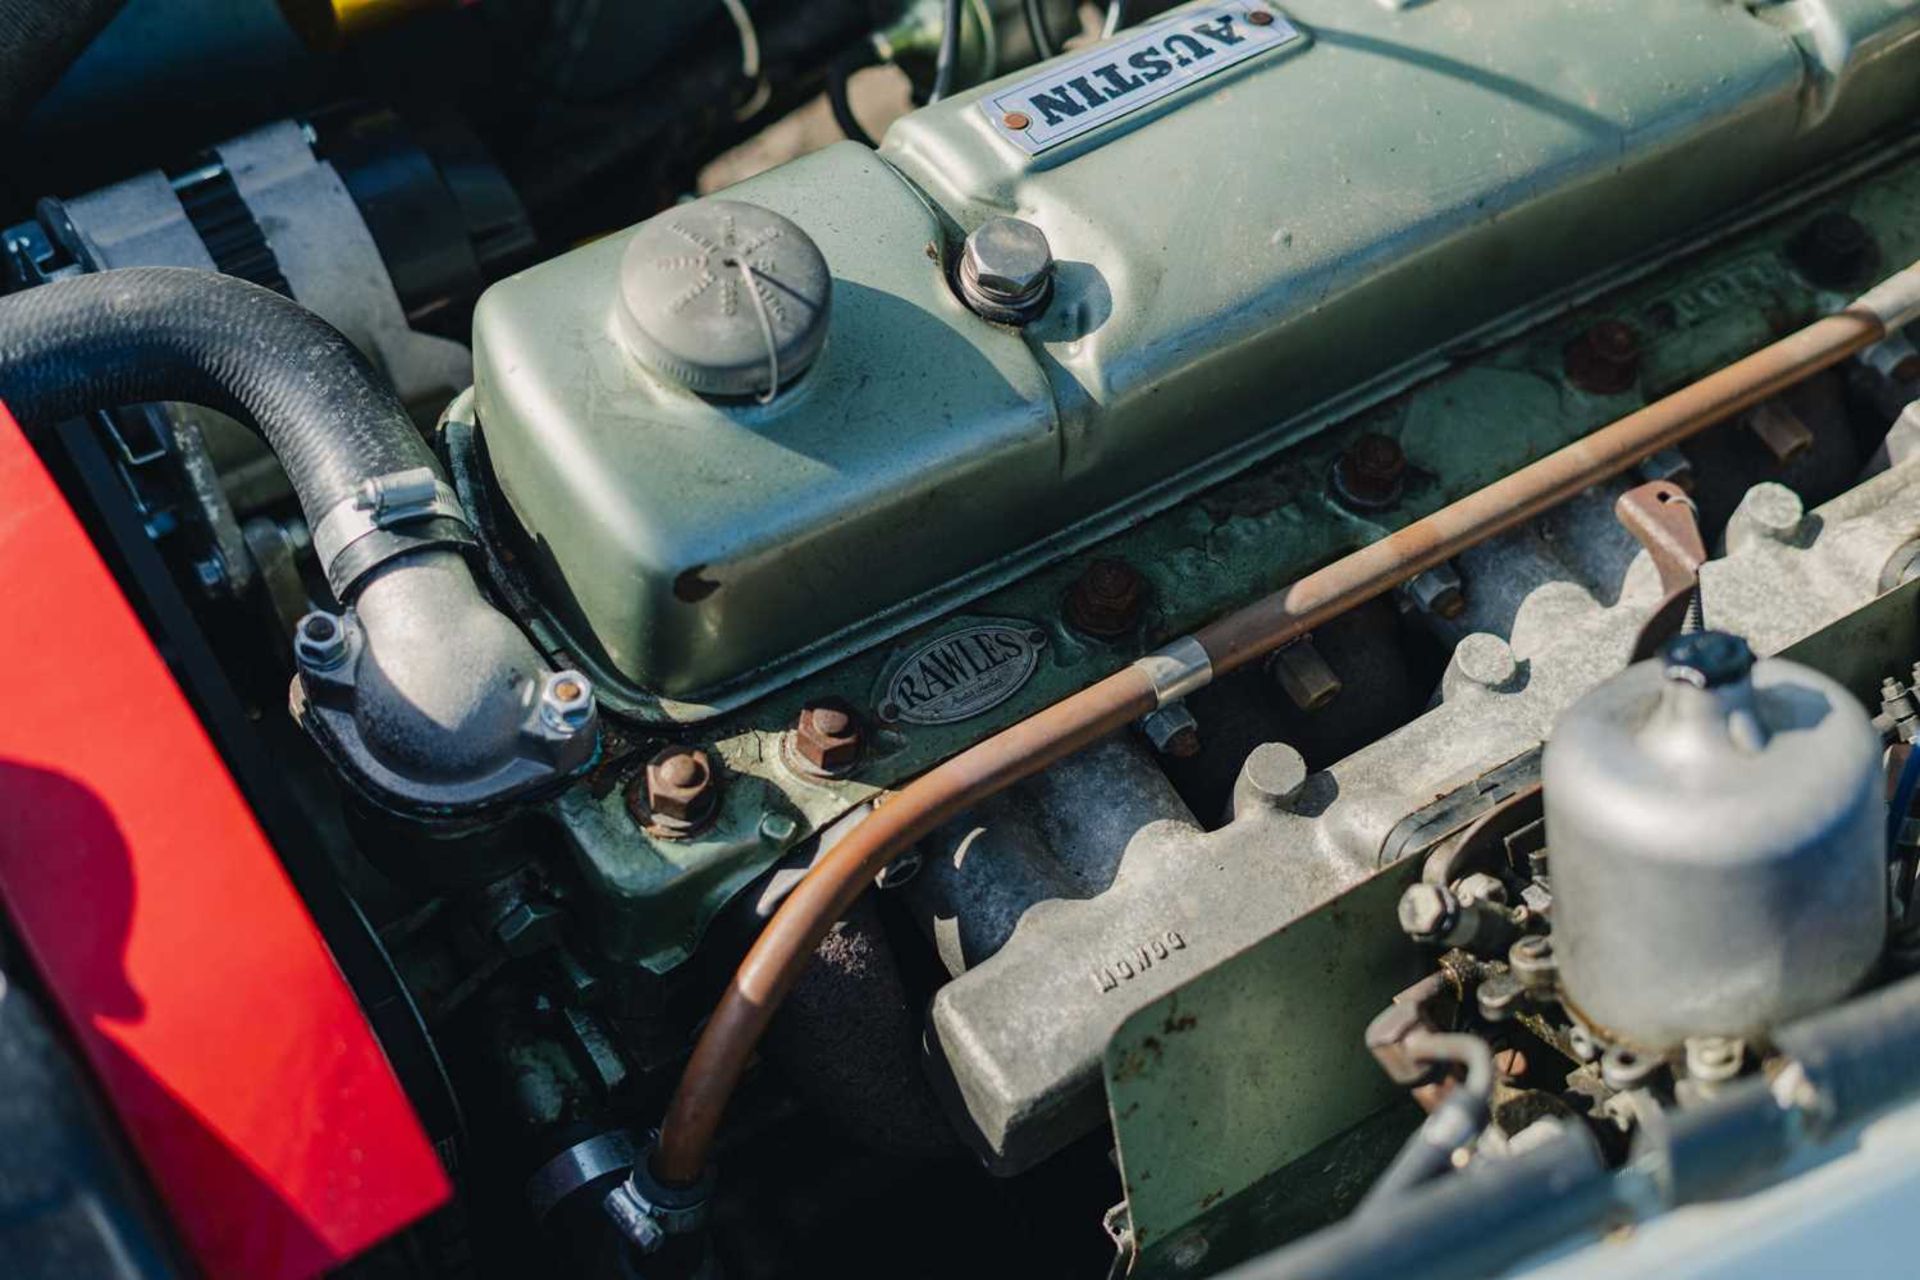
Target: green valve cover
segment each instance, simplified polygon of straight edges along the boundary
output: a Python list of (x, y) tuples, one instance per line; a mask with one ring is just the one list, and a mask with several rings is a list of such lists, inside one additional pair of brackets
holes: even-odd
[[(1444, 366), (1449, 355), (1564, 304), (1709, 228), (1920, 109), (1920, 0), (1809, 0), (1765, 6), (1700, 0), (1432, 0), (1404, 10), (1360, 0), (1204, 3), (904, 118), (877, 152), (839, 144), (729, 189), (756, 231), (690, 239), (675, 221), (726, 213), (701, 200), (499, 283), (482, 300), (475, 319), (476, 412), (498, 487), (518, 525), (548, 620), (616, 706), (658, 719), (695, 720), (853, 652), (1096, 539)], [(959, 300), (950, 277), (963, 233), (996, 216), (1018, 216), (1043, 230), (1057, 262), (1051, 303), (1023, 330), (984, 321)], [(678, 342), (682, 309), (721, 329), (705, 397), (635, 326), (636, 307)], [(831, 287), (790, 313), (778, 280), (739, 266), (765, 262), (824, 261)], [(637, 281), (672, 296), (630, 298)]]

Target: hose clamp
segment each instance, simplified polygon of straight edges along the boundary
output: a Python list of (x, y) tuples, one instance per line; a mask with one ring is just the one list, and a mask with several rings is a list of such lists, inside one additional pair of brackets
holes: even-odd
[(353, 495), (328, 510), (311, 529), (314, 551), (329, 581), (334, 581), (334, 564), (353, 544), (377, 532), (420, 521), (439, 518), (455, 521), (471, 537), (471, 525), (456, 493), (427, 466), (368, 478)]
[(595, 1135), (564, 1150), (543, 1165), (530, 1179), (526, 1189), (526, 1196), (537, 1220), (543, 1221), (560, 1203), (584, 1188), (615, 1175), (623, 1174), (632, 1168), (636, 1158), (636, 1145), (627, 1130), (615, 1129)]
[(711, 1169), (697, 1183), (682, 1187), (661, 1183), (651, 1172), (650, 1159), (654, 1144), (652, 1140), (637, 1154), (629, 1176), (607, 1193), (602, 1207), (627, 1239), (644, 1252), (657, 1251), (668, 1237), (701, 1232), (709, 1221), (714, 1184)]

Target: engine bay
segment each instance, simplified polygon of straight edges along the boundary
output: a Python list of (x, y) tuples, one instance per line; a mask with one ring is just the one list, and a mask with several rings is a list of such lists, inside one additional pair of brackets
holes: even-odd
[[(1312, 1277), (1895, 1272), (1920, 1099), (1920, 826), (1920, 3), (1915, 0), (1211, 0), (1073, 5), (1063, 0), (714, 0), (709, 5), (129, 0), (18, 9), (0, 65), (0, 127), (9, 130), (0, 398), (78, 519), (275, 846), (446, 1178), (446, 1203), (328, 1274), (454, 1276), (1038, 1275)], [(128, 1179), (100, 1178), (91, 1226), (124, 1276), (316, 1274), (292, 1252), (233, 1271), (168, 1222), (184, 1201), (76, 1019), (40, 929), (23, 917), (0, 929), (0, 960), (49, 1049), (131, 1131)], [(0, 1176), (0, 1254), (52, 1267), (72, 1222)], [(206, 998), (237, 977), (209, 919)], [(352, 1207), (352, 1172), (321, 1169), (328, 1203)], [(17, 893), (0, 855), (0, 925)]]

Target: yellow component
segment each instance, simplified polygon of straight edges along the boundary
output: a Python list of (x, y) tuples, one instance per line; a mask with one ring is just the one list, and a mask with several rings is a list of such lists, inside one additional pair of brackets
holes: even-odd
[(458, 7), (464, 0), (279, 0), (282, 11), (289, 23), (308, 45), (317, 49), (334, 48), (347, 41), (416, 14)]

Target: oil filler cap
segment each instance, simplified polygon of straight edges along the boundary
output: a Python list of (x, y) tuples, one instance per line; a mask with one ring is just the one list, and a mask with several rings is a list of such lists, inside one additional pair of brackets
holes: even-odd
[(621, 325), (635, 355), (658, 375), (705, 396), (770, 398), (806, 370), (824, 343), (833, 282), (822, 253), (803, 229), (780, 214), (740, 201), (705, 199), (664, 212), (639, 228), (621, 261)]

